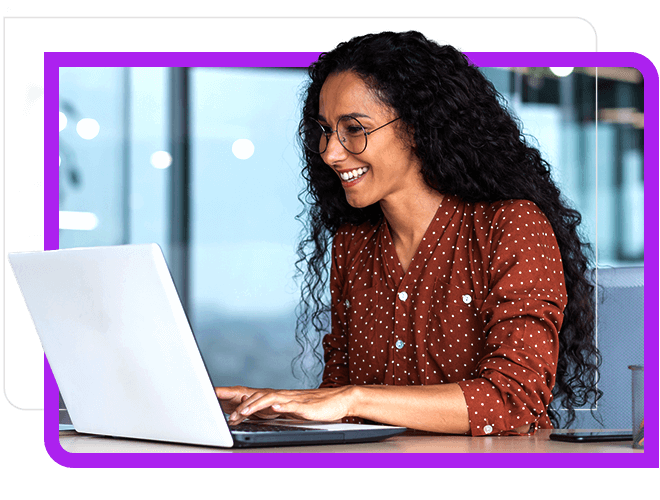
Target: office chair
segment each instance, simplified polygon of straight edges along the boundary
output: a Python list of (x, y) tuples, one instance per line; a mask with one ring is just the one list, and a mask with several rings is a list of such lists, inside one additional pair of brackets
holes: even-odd
[[(592, 282), (597, 285), (597, 344), (602, 357), (598, 387), (603, 393), (594, 412), (602, 421), (604, 429), (632, 429), (632, 408), (631, 375), (628, 365), (644, 365), (644, 267), (632, 267), (603, 268), (592, 271)], [(570, 428), (589, 429), (598, 429), (602, 427), (587, 408), (577, 410), (577, 418)]]

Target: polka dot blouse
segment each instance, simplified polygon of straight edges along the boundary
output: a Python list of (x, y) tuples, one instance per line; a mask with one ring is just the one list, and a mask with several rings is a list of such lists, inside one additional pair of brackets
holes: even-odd
[(406, 272), (401, 268), (387, 222), (341, 227), (334, 239), (332, 253), (331, 285), (332, 330), (323, 340), (325, 367), (321, 387), (374, 384), (407, 385), (457, 383), (463, 391), (467, 404), (472, 435), (516, 434), (515, 428), (531, 423), (531, 428), (552, 428), (547, 411), (555, 381), (559, 332), (566, 303), (566, 293), (559, 249), (549, 222), (536, 205), (529, 201), (511, 200), (489, 204), (468, 204), (453, 196), (445, 196)]

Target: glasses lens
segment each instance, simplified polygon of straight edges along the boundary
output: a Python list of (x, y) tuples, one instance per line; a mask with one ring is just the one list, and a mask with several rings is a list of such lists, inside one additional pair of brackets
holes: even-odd
[(344, 117), (340, 119), (337, 128), (339, 139), (345, 148), (350, 152), (354, 154), (361, 154), (366, 148), (366, 142), (367, 138), (365, 130), (361, 124), (354, 118), (350, 117)]
[[(355, 118), (349, 117), (344, 117), (339, 120), (337, 131), (339, 139), (346, 150), (354, 154), (360, 154), (366, 149), (367, 139), (366, 131), (360, 123)], [(326, 151), (330, 138), (334, 132), (330, 127), (322, 125), (314, 119), (310, 119), (301, 124), (299, 133), (303, 141), (304, 146), (309, 150), (316, 153), (323, 153)]]
[(327, 146), (327, 140), (324, 128), (320, 123), (312, 119), (309, 119), (301, 124), (299, 132), (305, 146), (309, 150), (315, 153), (320, 153), (324, 152)]

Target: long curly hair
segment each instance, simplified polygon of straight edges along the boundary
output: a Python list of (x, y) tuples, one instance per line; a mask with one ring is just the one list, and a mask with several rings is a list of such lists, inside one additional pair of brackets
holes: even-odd
[[(427, 39), (419, 32), (387, 32), (356, 37), (323, 54), (309, 68), (309, 82), (304, 99), (301, 123), (318, 116), (320, 90), (329, 74), (349, 71), (358, 74), (382, 103), (392, 109), (401, 118), (397, 126), (414, 132), (412, 147), (421, 161), (423, 177), (429, 186), (441, 193), (456, 195), (465, 202), (491, 202), (510, 199), (522, 199), (534, 202), (549, 220), (557, 239), (563, 263), (568, 302), (559, 336), (559, 355), (553, 401), (549, 413), (554, 427), (569, 426), (575, 419), (575, 408), (590, 405), (592, 410), (602, 393), (596, 387), (599, 375), (600, 357), (595, 340), (594, 288), (588, 277), (592, 255), (591, 247), (577, 232), (582, 218), (562, 197), (550, 174), (550, 167), (522, 133), (518, 122), (509, 112), (501, 95), (464, 54), (449, 45), (441, 46)], [(306, 225), (298, 249), (297, 271), (301, 281), (301, 299), (297, 313), (296, 339), (302, 348), (294, 363), (309, 379), (312, 371), (317, 379), (322, 370), (321, 340), (330, 323), (327, 289), (331, 240), (341, 225), (379, 221), (383, 216), (379, 203), (363, 208), (354, 208), (348, 204), (339, 179), (318, 154), (310, 153), (300, 144), (303, 156), (303, 177), (308, 183), (299, 198), (307, 208), (297, 217)]]

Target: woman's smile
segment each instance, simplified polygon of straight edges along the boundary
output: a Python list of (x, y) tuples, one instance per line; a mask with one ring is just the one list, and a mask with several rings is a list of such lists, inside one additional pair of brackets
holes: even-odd
[(365, 175), (369, 171), (369, 167), (360, 167), (355, 169), (349, 170), (343, 170), (341, 171), (337, 170), (337, 172), (342, 181), (342, 185), (345, 187), (350, 187), (356, 185)]

